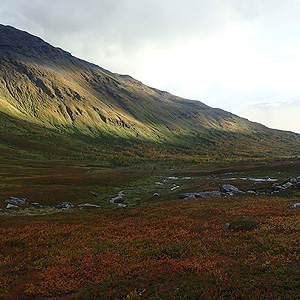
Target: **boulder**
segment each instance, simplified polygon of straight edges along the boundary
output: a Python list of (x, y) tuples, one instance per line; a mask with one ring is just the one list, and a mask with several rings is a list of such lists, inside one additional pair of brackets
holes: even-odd
[(75, 208), (75, 205), (69, 202), (64, 202), (56, 206), (57, 209), (64, 209)]
[(221, 197), (221, 192), (217, 191), (207, 191), (209, 192), (204, 192), (210, 197)]
[(221, 193), (232, 195), (233, 194), (240, 194), (244, 193), (234, 186), (230, 184), (222, 184), (224, 185), (220, 185), (220, 189)]
[(10, 197), (9, 199), (5, 200), (6, 203), (14, 205), (21, 205), (28, 204), (28, 200), (26, 198), (22, 198)]

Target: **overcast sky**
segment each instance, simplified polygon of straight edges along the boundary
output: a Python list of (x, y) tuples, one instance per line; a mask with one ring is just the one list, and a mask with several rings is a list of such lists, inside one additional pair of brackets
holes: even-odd
[(254, 103), (287, 101), (300, 95), (299, 73), (300, 69), (300, 0), (68, 0), (0, 0), (0, 19), (2, 24), (13, 26), (39, 36), (53, 45), (63, 48), (76, 56), (97, 64), (113, 72), (130, 75), (148, 85), (187, 98), (199, 100), (213, 107), (218, 107), (236, 113)]

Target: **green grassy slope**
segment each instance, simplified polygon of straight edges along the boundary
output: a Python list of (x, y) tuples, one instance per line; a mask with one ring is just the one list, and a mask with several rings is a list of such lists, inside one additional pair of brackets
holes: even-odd
[[(148, 87), (129, 76), (114, 74), (95, 65), (74, 57), (69, 53), (54, 47), (34, 36), (7, 26), (0, 26), (0, 106), (2, 125), (0, 146), (7, 146), (15, 136), (27, 143), (29, 139), (23, 133), (25, 124), (27, 134), (36, 131), (50, 143), (53, 137), (72, 142), (74, 139), (89, 146), (93, 145), (101, 148), (105, 144), (110, 145), (109, 150), (115, 153), (116, 143), (129, 151), (128, 156), (143, 156), (150, 158), (161, 151), (162, 147), (167, 147), (171, 153), (169, 156), (230, 156), (243, 157), (277, 155), (296, 155), (300, 140), (298, 135), (290, 133), (271, 130), (261, 125), (236, 116), (223, 110), (211, 108), (200, 102), (188, 100)], [(4, 138), (9, 126), (9, 137)], [(63, 142), (63, 147), (68, 149), (67, 144)], [(133, 154), (132, 149), (137, 149)]]

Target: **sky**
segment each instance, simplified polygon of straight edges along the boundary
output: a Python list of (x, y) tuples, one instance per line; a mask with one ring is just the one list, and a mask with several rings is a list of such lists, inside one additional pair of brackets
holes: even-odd
[(168, 91), (182, 97), (199, 100), (212, 107), (218, 107), (236, 114), (253, 104), (260, 103), (285, 102), (300, 95), (299, 75), (300, 71), (300, 0), (294, 0), (83, 0), (0, 0), (0, 19), (2, 24), (10, 25), (38, 36), (55, 46), (60, 47), (78, 57), (97, 64), (106, 69), (119, 74), (128, 74), (149, 86)]

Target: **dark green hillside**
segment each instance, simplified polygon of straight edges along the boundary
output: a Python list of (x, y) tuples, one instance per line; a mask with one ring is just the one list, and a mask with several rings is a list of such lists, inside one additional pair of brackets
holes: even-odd
[[(134, 158), (176, 158), (194, 161), (237, 158), (236, 159), (299, 155), (300, 136), (291, 133), (272, 130), (219, 109), (211, 108), (200, 102), (188, 100), (148, 87), (129, 76), (114, 74), (100, 67), (74, 57), (69, 53), (54, 47), (39, 38), (8, 26), (0, 25), (0, 115), (1, 153), (5, 153), (4, 149), (13, 149), (19, 153), (27, 152), (33, 155), (43, 155), (55, 154), (57, 149), (64, 149), (61, 154), (69, 151), (78, 157), (88, 155), (92, 158), (100, 158), (120, 156), (120, 152), (130, 160)], [(91, 155), (90, 148), (96, 149)]]

